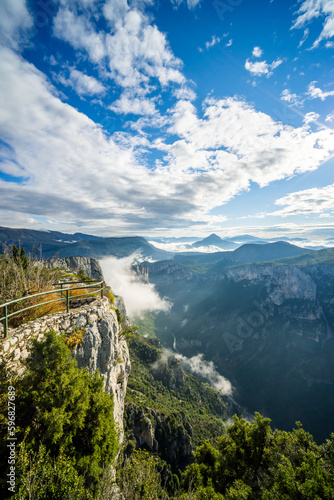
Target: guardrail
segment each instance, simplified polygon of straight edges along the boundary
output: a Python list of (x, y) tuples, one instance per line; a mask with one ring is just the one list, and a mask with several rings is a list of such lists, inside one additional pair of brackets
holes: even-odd
[[(5, 338), (8, 338), (8, 319), (11, 317), (21, 313), (30, 309), (36, 308), (48, 304), (62, 301), (66, 301), (66, 309), (68, 313), (70, 309), (70, 298), (76, 299), (96, 293), (101, 292), (101, 298), (103, 298), (103, 290), (104, 282), (102, 281), (79, 282), (69, 282), (57, 283), (54, 285), (61, 285), (60, 289), (43, 292), (23, 297), (0, 305), (0, 308), (3, 308), (3, 316), (0, 320), (4, 322), (4, 332)], [(33, 298), (53, 294), (55, 294), (60, 292), (60, 298), (38, 303), (22, 309), (9, 313), (7, 308), (10, 306)], [(95, 292), (90, 292), (78, 295), (70, 296), (70, 292), (74, 290), (93, 288), (98, 288)], [(81, 286), (72, 288), (64, 288), (64, 285), (76, 284), (77, 283), (85, 283)]]

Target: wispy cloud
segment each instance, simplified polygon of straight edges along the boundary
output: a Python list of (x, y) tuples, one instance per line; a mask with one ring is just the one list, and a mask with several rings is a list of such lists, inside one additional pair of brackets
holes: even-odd
[(212, 361), (206, 361), (203, 354), (199, 354), (190, 358), (188, 358), (180, 354), (174, 354), (177, 359), (179, 359), (184, 367), (191, 372), (205, 379), (222, 395), (232, 395), (233, 390), (232, 385), (229, 380), (224, 377), (218, 373), (214, 364)]
[(286, 207), (271, 214), (272, 215), (277, 215), (283, 217), (295, 215), (322, 214), (330, 211), (333, 216), (334, 206), (334, 184), (333, 184), (320, 188), (314, 188), (292, 193), (275, 201), (275, 204)]
[[(221, 38), (216, 36), (217, 35), (213, 35), (211, 41), (209, 41), (205, 42), (205, 49), (208, 50), (221, 42)], [(200, 47), (197, 49), (201, 52), (203, 52), (203, 49)]]
[(304, 43), (307, 39), (309, 35), (309, 30), (307, 27), (304, 31), (303, 37), (302, 38), (299, 43), (298, 48), (300, 48)]
[(104, 8), (104, 15), (110, 26), (110, 32), (97, 31), (88, 15), (77, 15), (76, 11), (71, 9), (68, 5), (60, 8), (54, 20), (54, 35), (69, 43), (77, 50), (84, 50), (92, 62), (99, 65), (105, 72), (106, 76), (114, 81), (122, 88), (141, 87), (150, 79), (157, 78), (161, 85), (165, 87), (169, 82), (182, 83), (186, 80), (180, 70), (182, 62), (174, 56), (163, 33), (161, 33), (155, 25), (151, 25), (147, 16), (141, 11), (134, 9), (130, 9), (124, 4), (120, 4), (117, 17), (112, 2), (108, 1)]
[(84, 95), (95, 96), (93, 95), (100, 96), (105, 95), (107, 88), (99, 81), (95, 78), (73, 68), (70, 69), (69, 77), (67, 78), (62, 74), (58, 74), (57, 78), (63, 85), (72, 87), (79, 96), (86, 96)]
[[(291, 28), (292, 29), (296, 29), (303, 28), (306, 24), (315, 19), (319, 19), (320, 15), (324, 17), (324, 21), (321, 33), (312, 45), (312, 49), (318, 47), (322, 41), (334, 37), (334, 4), (332, 0), (303, 0), (298, 11), (296, 12), (297, 18)], [(304, 32), (304, 39), (307, 28)]]

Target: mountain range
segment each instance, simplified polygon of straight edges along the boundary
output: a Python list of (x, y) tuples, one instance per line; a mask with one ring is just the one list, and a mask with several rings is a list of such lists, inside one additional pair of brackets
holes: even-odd
[(285, 242), (278, 242), (264, 245), (247, 244), (232, 252), (219, 252), (215, 254), (188, 255), (176, 255), (174, 259), (152, 263), (143, 263), (135, 268), (141, 279), (154, 284), (160, 295), (166, 297), (173, 304), (170, 311), (157, 314), (154, 320), (155, 333), (165, 346), (183, 356), (192, 357), (201, 354), (206, 361), (213, 362), (220, 374), (229, 379), (234, 387), (234, 397), (250, 414), (258, 410), (273, 420), (273, 425), (290, 431), (297, 420), (320, 441), (333, 431), (334, 407), (334, 370), (333, 366), (334, 342), (334, 248), (309, 252)]

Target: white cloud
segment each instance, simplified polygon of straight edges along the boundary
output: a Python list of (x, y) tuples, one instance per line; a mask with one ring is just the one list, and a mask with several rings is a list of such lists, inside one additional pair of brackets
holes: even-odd
[(33, 26), (33, 19), (27, 8), (25, 0), (1, 0), (0, 5), (0, 41), (16, 49), (26, 41), (25, 36), (30, 28)]
[(233, 40), (234, 39), (230, 39), (225, 45), (225, 47), (229, 47), (232, 46)]
[(180, 360), (183, 366), (187, 369), (205, 379), (222, 395), (231, 395), (233, 390), (232, 385), (229, 380), (224, 377), (218, 373), (214, 364), (212, 361), (206, 361), (203, 354), (199, 354), (190, 358), (188, 358), (180, 354), (175, 354), (174, 352), (175, 357)]
[(304, 34), (300, 42), (299, 43), (298, 48), (300, 48), (304, 43), (308, 37), (309, 35), (309, 30), (307, 27), (304, 31)]
[(286, 206), (283, 209), (272, 213), (271, 215), (277, 215), (283, 217), (295, 215), (299, 215), (320, 214), (324, 212), (331, 211), (333, 214), (334, 208), (334, 184), (320, 188), (316, 188), (295, 192), (288, 195), (275, 201), (275, 204), (281, 206)]
[(310, 113), (305, 114), (303, 121), (306, 124), (308, 124), (312, 122), (317, 122), (320, 117), (321, 116), (317, 113), (313, 112), (308, 112)]
[(334, 37), (334, 5), (333, 0), (304, 0), (296, 14), (298, 16), (291, 29), (296, 29), (303, 28), (306, 24), (315, 19), (318, 19), (320, 16), (324, 17), (324, 21), (321, 33), (315, 41), (312, 46), (313, 49), (319, 46), (321, 41), (327, 39)]
[(188, 100), (192, 101), (196, 99), (196, 94), (193, 90), (188, 87), (184, 86), (185, 87), (180, 87), (173, 90), (173, 95), (179, 100)]
[(122, 94), (120, 98), (113, 102), (108, 108), (116, 113), (121, 114), (127, 114), (144, 115), (149, 116), (155, 114), (157, 111), (153, 100), (151, 99), (140, 98), (125, 94)]
[(97, 32), (88, 15), (78, 15), (68, 7), (64, 7), (59, 10), (54, 20), (54, 32), (57, 37), (68, 42), (77, 50), (85, 50), (93, 63), (97, 63), (104, 69), (106, 76), (113, 79), (117, 85), (126, 88), (147, 86), (150, 79), (157, 78), (163, 87), (172, 82), (181, 84), (186, 81), (180, 70), (182, 62), (174, 56), (167, 42), (165, 35), (161, 33), (155, 25), (150, 25), (148, 17), (141, 11), (134, 9), (130, 9), (122, 3), (118, 3), (118, 8), (114, 11), (112, 2), (108, 2), (103, 10), (110, 27), (110, 32)]
[(318, 87), (314, 87), (317, 82), (311, 82), (308, 87), (307, 95), (312, 99), (320, 98), (323, 101), (328, 97), (334, 96), (334, 90), (332, 91), (327, 91), (327, 92), (322, 90)]
[(328, 114), (325, 119), (326, 122), (334, 122), (334, 112), (333, 112), (329, 114)]
[(119, 259), (115, 257), (109, 257), (100, 261), (106, 283), (111, 286), (113, 291), (118, 295), (122, 296), (125, 302), (128, 314), (130, 318), (141, 315), (148, 311), (168, 311), (170, 307), (169, 302), (160, 298), (153, 284), (149, 283), (143, 283), (135, 274), (131, 269), (133, 264), (140, 259), (140, 254), (134, 254), (127, 257)]
[(265, 61), (259, 61), (251, 62), (248, 58), (246, 61), (245, 65), (245, 69), (249, 71), (252, 74), (256, 76), (261, 76), (265, 75), (269, 77), (273, 74), (273, 70), (277, 68), (281, 63), (282, 65), (283, 60), (278, 58), (270, 64), (269, 64)]
[(285, 101), (292, 105), (293, 106), (301, 106), (303, 103), (303, 99), (302, 101), (301, 97), (294, 93), (291, 93), (289, 89), (286, 89), (282, 91), (281, 96), (281, 100)]
[(263, 51), (260, 47), (256, 46), (256, 48), (255, 46), (252, 52), (252, 55), (255, 57), (261, 57), (263, 53)]
[(105, 86), (95, 78), (75, 69), (71, 68), (69, 78), (65, 78), (64, 76), (60, 75), (57, 77), (60, 82), (66, 86), (71, 86), (76, 92), (79, 96), (83, 96), (88, 95), (92, 96), (94, 95), (101, 96), (105, 95), (107, 90)]
[[(56, 92), (43, 74), (12, 51), (3, 47), (0, 51), (0, 97), (2, 104), (0, 112), (0, 134), (7, 146), (6, 173), (26, 179), (21, 183), (0, 181), (0, 210), (16, 206), (16, 211), (33, 217), (42, 216), (54, 219), (55, 214), (71, 228), (78, 229), (84, 224), (86, 232), (99, 232), (100, 228), (112, 228), (113, 234), (125, 232), (137, 233), (145, 228), (146, 234), (157, 227), (199, 229), (205, 224), (213, 228), (221, 225), (226, 217), (209, 214), (211, 210), (222, 205), (242, 191), (249, 189), (250, 181), (264, 186), (276, 180), (317, 169), (334, 151), (333, 132), (328, 128), (312, 132), (308, 125), (296, 128), (276, 122), (269, 116), (256, 110), (247, 103), (236, 98), (218, 100), (211, 98), (203, 102), (203, 117), (199, 116), (193, 104), (188, 100), (180, 100), (164, 117), (153, 115), (149, 119), (144, 117), (148, 124), (158, 123), (162, 130), (161, 138), (152, 142), (147, 134), (116, 133), (110, 137), (104, 134), (102, 129), (86, 116), (60, 100)], [(160, 158), (155, 164), (146, 164), (145, 150), (150, 154), (157, 152)]]
[[(195, 8), (200, 4), (201, 0), (186, 0), (186, 2), (189, 9), (191, 10)], [(171, 0), (171, 2), (177, 9), (185, 0)]]
[(221, 39), (222, 38), (215, 36), (217, 35), (213, 35), (211, 41), (209, 42), (208, 40), (205, 44), (205, 46), (207, 50), (215, 45), (220, 43)]

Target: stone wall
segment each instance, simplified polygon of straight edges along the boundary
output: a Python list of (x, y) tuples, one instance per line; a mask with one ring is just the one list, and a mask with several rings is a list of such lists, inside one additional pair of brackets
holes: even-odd
[(123, 422), (124, 402), (128, 376), (130, 372), (130, 359), (127, 344), (121, 334), (121, 327), (118, 322), (116, 314), (107, 298), (95, 299), (92, 303), (89, 297), (83, 306), (74, 310), (52, 314), (26, 323), (14, 329), (9, 329), (9, 338), (3, 341), (0, 356), (9, 368), (21, 376), (24, 370), (22, 362), (29, 354), (30, 344), (31, 339), (43, 340), (45, 332), (53, 330), (59, 333), (70, 334), (74, 328), (85, 328), (85, 336), (80, 346), (75, 349), (74, 353), (78, 361), (78, 366), (87, 368), (92, 372), (97, 369), (104, 378), (106, 392), (114, 394), (114, 417), (119, 429), (120, 440), (123, 440)]

